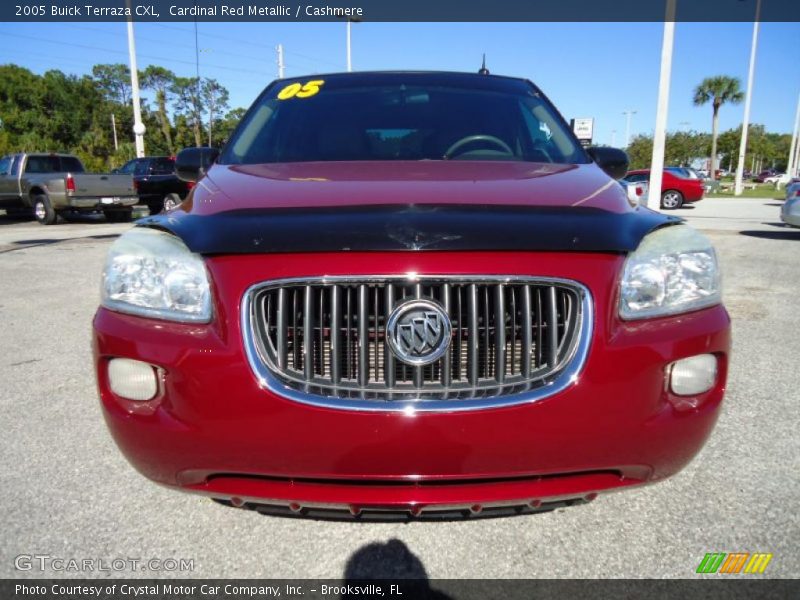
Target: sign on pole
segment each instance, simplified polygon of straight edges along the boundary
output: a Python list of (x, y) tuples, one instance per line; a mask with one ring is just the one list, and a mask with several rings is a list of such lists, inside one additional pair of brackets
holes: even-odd
[(571, 120), (570, 124), (572, 129), (582, 146), (587, 147), (592, 144), (593, 134), (593, 118), (577, 118)]

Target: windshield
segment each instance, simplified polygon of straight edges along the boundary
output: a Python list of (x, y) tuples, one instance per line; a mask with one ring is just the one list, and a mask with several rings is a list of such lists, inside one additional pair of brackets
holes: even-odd
[(496, 160), (556, 163), (585, 163), (589, 160), (555, 111), (525, 82), (513, 80), (513, 85), (504, 82), (502, 89), (478, 89), (464, 85), (449, 85), (436, 81), (430, 83), (413, 78), (388, 81), (385, 77), (374, 84), (355, 78), (344, 80), (334, 78), (330, 81), (310, 78), (291, 82), (282, 81), (268, 89), (255, 104), (227, 146), (220, 162), (230, 164), (325, 161), (452, 160)]

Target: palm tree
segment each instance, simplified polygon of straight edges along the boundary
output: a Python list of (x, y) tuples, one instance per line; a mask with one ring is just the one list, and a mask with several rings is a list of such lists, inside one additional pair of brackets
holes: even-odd
[(711, 101), (713, 110), (712, 129), (712, 142), (709, 175), (710, 179), (716, 179), (716, 165), (718, 122), (718, 115), (720, 107), (726, 103), (740, 103), (744, 97), (744, 93), (740, 89), (740, 79), (733, 77), (721, 75), (704, 79), (695, 89), (693, 101), (696, 106), (701, 106)]

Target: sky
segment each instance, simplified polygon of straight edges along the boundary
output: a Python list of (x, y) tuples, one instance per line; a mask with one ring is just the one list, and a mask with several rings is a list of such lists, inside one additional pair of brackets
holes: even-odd
[[(663, 23), (391, 23), (363, 22), (352, 24), (352, 61), (354, 70), (407, 69), (477, 71), (484, 51), (491, 73), (529, 78), (546, 93), (566, 119), (592, 117), (595, 121), (594, 143), (624, 145), (626, 126), (625, 109), (638, 111), (631, 117), (631, 135), (652, 133), (655, 122)], [(346, 69), (346, 24), (334, 23), (198, 23), (197, 28), (200, 76), (215, 78), (230, 91), (231, 107), (247, 107), (277, 74), (275, 45), (283, 44), (287, 77), (341, 71)], [(668, 130), (711, 131), (711, 107), (692, 105), (693, 89), (705, 77), (719, 75), (737, 76), (746, 87), (753, 23), (676, 23), (668, 125)], [(0, 64), (15, 63), (40, 74), (52, 68), (79, 75), (90, 73), (94, 63), (128, 62), (126, 25), (122, 23), (0, 23)], [(769, 132), (791, 133), (800, 90), (800, 23), (761, 23), (750, 122), (763, 124)], [(165, 66), (181, 76), (195, 76), (195, 23), (136, 23), (135, 30), (139, 70), (150, 64)], [(724, 106), (720, 113), (720, 131), (741, 125), (744, 103)]]

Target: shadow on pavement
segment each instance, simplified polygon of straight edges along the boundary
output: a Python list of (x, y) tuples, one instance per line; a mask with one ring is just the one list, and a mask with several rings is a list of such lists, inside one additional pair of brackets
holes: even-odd
[(5, 214), (0, 216), (0, 226), (5, 225), (13, 225), (15, 224), (31, 222), (31, 223), (35, 222), (32, 216), (22, 215), (9, 215)]
[(38, 239), (18, 240), (11, 243), (24, 246), (37, 245), (42, 245), (53, 244), (63, 242), (68, 242), (78, 240), (96, 240), (113, 239), (117, 238), (121, 234), (103, 234), (99, 235), (83, 236), (76, 238), (48, 238)]
[[(416, 599), (420, 598), (428, 600), (450, 600), (449, 596), (430, 587), (429, 577), (422, 561), (401, 541), (397, 539), (391, 539), (385, 543), (378, 542), (365, 545), (354, 552), (348, 559), (343, 577), (344, 584), (361, 585), (371, 580), (409, 580), (409, 586), (414, 590), (410, 597)], [(356, 598), (355, 594), (343, 593), (340, 598), (345, 599)]]
[(763, 231), (755, 230), (738, 232), (742, 235), (764, 239), (781, 240), (800, 240), (800, 229), (794, 230), (772, 231)]

